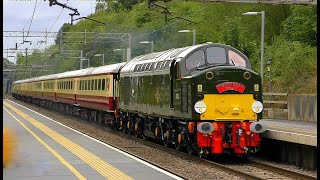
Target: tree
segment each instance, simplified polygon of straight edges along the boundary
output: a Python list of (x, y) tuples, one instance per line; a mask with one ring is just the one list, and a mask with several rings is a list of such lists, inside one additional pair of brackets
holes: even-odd
[(282, 24), (282, 34), (285, 38), (286, 40), (293, 41), (299, 41), (309, 45), (316, 46), (317, 44), (317, 10), (315, 6), (292, 6), (291, 9), (292, 13), (291, 14)]

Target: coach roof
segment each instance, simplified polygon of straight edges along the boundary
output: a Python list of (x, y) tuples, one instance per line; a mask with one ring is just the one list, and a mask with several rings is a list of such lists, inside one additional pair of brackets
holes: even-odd
[(97, 67), (93, 67), (79, 70), (69, 71), (61, 73), (48, 75), (44, 76), (38, 77), (22, 80), (15, 81), (14, 83), (24, 83), (31, 82), (48, 80), (55, 79), (61, 79), (75, 77), (87, 76), (94, 75), (104, 74), (117, 73), (119, 70), (125, 63), (118, 63), (116, 64), (108, 65)]

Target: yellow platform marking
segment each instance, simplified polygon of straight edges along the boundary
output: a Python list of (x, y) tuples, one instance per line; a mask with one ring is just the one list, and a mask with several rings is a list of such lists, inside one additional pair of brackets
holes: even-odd
[(14, 134), (11, 130), (7, 128), (3, 128), (3, 167), (5, 168), (9, 166), (13, 160), (14, 155), (15, 143)]
[(4, 107), (2, 108), (6, 111), (22, 126), (32, 135), (44, 146), (55, 156), (59, 159), (62, 164), (63, 164), (80, 179), (85, 180), (84, 176), (83, 176), (71, 165), (59, 154), (46, 143), (38, 136), (23, 123), (18, 119), (10, 112), (5, 108)]
[(67, 149), (98, 172), (103, 176), (109, 179), (115, 180), (117, 179), (121, 180), (130, 179), (134, 179), (124, 173), (106, 162), (94, 154), (68, 139), (62, 135), (58, 133), (41, 123), (11, 105), (6, 102), (3, 103), (7, 106), (22, 117), (27, 120), (36, 127), (42, 131), (54, 140)]

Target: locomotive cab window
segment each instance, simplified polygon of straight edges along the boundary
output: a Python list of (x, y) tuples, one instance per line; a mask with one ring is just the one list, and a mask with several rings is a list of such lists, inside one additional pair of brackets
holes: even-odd
[(228, 54), (229, 64), (232, 64), (236, 66), (247, 67), (247, 65), (245, 59), (242, 57), (237, 53), (231, 50), (228, 50)]
[(207, 48), (207, 60), (208, 64), (225, 64), (227, 63), (226, 50), (224, 48), (220, 47), (209, 47), (211, 48)]
[(186, 61), (186, 66), (187, 70), (189, 70), (193, 69), (197, 67), (201, 67), (201, 66), (205, 65), (205, 55), (203, 50), (199, 50), (195, 52), (190, 56), (188, 58)]

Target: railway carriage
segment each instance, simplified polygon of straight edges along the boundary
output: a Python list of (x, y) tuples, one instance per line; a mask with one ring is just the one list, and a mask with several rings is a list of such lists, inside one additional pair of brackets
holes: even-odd
[(57, 101), (56, 96), (56, 80), (58, 76), (57, 74), (52, 74), (54, 75), (49, 75), (42, 78), (43, 82), (44, 81), (43, 89), (42, 93), (43, 91), (43, 99), (56, 102)]
[(115, 92), (116, 88), (116, 80), (118, 76), (119, 69), (124, 65), (124, 63), (116, 64), (93, 68), (85, 73), (77, 77), (78, 87), (76, 98), (76, 103), (80, 106), (94, 109), (113, 113), (116, 107), (116, 103), (118, 98)]

